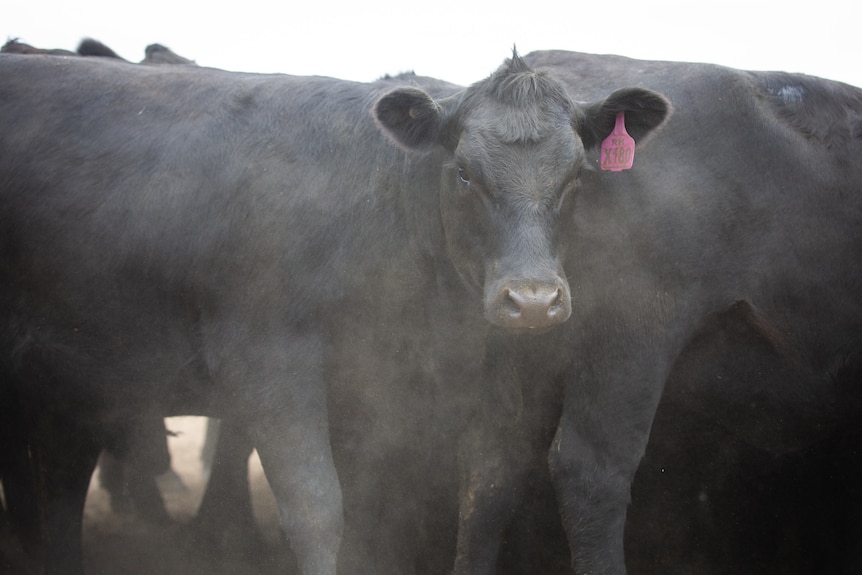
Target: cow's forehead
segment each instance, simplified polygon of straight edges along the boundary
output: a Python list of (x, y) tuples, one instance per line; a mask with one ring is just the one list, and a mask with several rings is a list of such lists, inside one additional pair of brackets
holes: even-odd
[(570, 97), (564, 85), (546, 72), (537, 72), (525, 67), (518, 67), (514, 69), (503, 67), (488, 78), (469, 87), (464, 94), (461, 106), (461, 113), (466, 117), (482, 117), (490, 113), (516, 116), (559, 115), (573, 117), (577, 107)]
[(463, 131), (475, 137), (481, 137), (502, 145), (550, 142), (561, 139), (566, 139), (572, 136), (572, 116), (563, 106), (537, 102), (515, 106), (489, 101), (483, 106), (471, 109), (461, 117), (460, 125)]
[(459, 141), (464, 152), (485, 150), (489, 154), (514, 150), (518, 153), (524, 150), (534, 150), (541, 151), (548, 156), (563, 155), (576, 153), (580, 147), (580, 141), (571, 117), (559, 107), (555, 109), (543, 109), (536, 107), (525, 107), (517, 108), (493, 103), (476, 110), (460, 122)]
[(535, 144), (536, 145), (564, 145), (576, 136), (573, 127), (580, 112), (579, 106), (572, 101), (564, 87), (552, 77), (530, 70), (517, 72), (499, 71), (484, 81), (471, 86), (466, 92), (457, 112), (459, 126), (463, 137), (487, 142), (488, 147)]
[(468, 129), (463, 132), (455, 153), (456, 162), (490, 186), (505, 188), (531, 187), (540, 184), (543, 188), (549, 182), (560, 183), (568, 180), (583, 160), (583, 145), (571, 126), (562, 126), (542, 139), (523, 142), (505, 142), (496, 137), (492, 130), (478, 128)]
[(502, 67), (490, 77), (470, 87), (464, 94), (456, 113), (457, 137), (456, 160), (487, 180), (508, 179), (517, 173), (520, 178), (529, 173), (562, 175), (581, 161), (583, 148), (575, 128), (581, 109), (570, 98), (564, 86), (551, 76), (542, 72), (535, 72), (519, 62), (515, 67)]

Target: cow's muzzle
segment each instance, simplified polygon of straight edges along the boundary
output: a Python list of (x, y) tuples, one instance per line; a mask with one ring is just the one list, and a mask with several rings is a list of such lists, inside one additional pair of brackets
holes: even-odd
[(523, 330), (535, 330), (553, 327), (566, 321), (571, 316), (571, 299), (568, 284), (563, 280), (557, 277), (554, 281), (537, 281), (505, 282), (497, 290), (493, 298), (486, 302), (486, 316), (492, 323), (508, 329)]

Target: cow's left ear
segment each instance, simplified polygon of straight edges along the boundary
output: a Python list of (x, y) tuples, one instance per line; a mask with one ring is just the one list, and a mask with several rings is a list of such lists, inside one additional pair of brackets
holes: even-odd
[(438, 142), (441, 134), (444, 118), (442, 107), (427, 93), (415, 87), (403, 87), (390, 91), (378, 100), (373, 109), (373, 114), (381, 130), (402, 147), (412, 150), (427, 150)]
[(656, 92), (640, 88), (624, 88), (611, 93), (605, 100), (584, 106), (585, 117), (580, 132), (583, 143), (586, 148), (597, 147), (613, 131), (618, 113), (625, 112), (625, 127), (630, 136), (639, 144), (650, 134), (665, 123), (672, 113), (672, 105), (666, 97)]

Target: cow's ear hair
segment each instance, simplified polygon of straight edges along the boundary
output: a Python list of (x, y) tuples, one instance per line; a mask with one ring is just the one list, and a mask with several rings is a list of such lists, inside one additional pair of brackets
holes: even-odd
[(382, 131), (403, 147), (413, 150), (428, 150), (440, 140), (444, 122), (442, 108), (432, 97), (422, 90), (412, 87), (403, 87), (391, 91), (381, 97), (374, 106), (373, 114)]
[(672, 112), (672, 105), (666, 97), (656, 92), (640, 88), (625, 88), (613, 92), (603, 101), (586, 105), (584, 110), (585, 114), (581, 131), (581, 138), (586, 148), (596, 147), (613, 131), (618, 112), (625, 112), (625, 127), (631, 137), (640, 144), (668, 120)]

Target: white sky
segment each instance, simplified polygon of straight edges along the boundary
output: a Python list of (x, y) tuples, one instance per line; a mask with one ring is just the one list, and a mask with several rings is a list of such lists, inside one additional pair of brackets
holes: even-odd
[(495, 69), (517, 44), (520, 53), (553, 48), (595, 53), (613, 53), (637, 58), (711, 62), (746, 69), (772, 69), (813, 74), (862, 86), (858, 15), (855, 1), (821, 0), (815, 2), (743, 0), (660, 1), (608, 0), (563, 0), (551, 3), (545, 0), (377, 0), (276, 2), (255, 0), (199, 1), (167, 0), (8, 0), (2, 10), (0, 41), (15, 37), (36, 47), (75, 49), (82, 37), (98, 38), (128, 60), (141, 61), (146, 44), (158, 42), (202, 65), (243, 71), (325, 75), (365, 81), (408, 70), (464, 84), (479, 80)]

